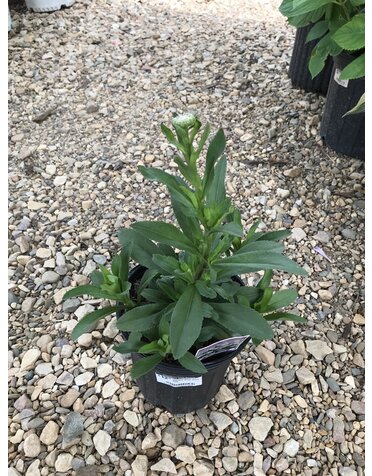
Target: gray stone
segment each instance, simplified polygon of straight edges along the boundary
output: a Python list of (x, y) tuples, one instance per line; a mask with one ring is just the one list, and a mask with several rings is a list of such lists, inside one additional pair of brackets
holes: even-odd
[(66, 474), (67, 474), (70, 469), (72, 468), (71, 464), (73, 459), (73, 455), (68, 453), (62, 453), (58, 455), (58, 456), (55, 463), (55, 467), (56, 471)]
[(298, 453), (299, 449), (299, 444), (296, 440), (292, 439), (287, 440), (284, 445), (284, 450), (283, 450), (288, 456), (293, 457)]
[(342, 443), (345, 441), (344, 428), (345, 426), (343, 420), (342, 420), (338, 417), (336, 417), (333, 422), (333, 441), (336, 443)]
[(63, 438), (62, 441), (62, 449), (65, 449), (79, 442), (82, 434), (84, 430), (83, 418), (78, 412), (72, 412), (67, 415), (62, 431)]
[(102, 456), (104, 456), (107, 452), (111, 444), (111, 438), (109, 434), (105, 431), (103, 430), (99, 430), (95, 435), (93, 438), (93, 442), (96, 449), (98, 453)]
[(21, 366), (21, 370), (24, 371), (30, 370), (34, 368), (34, 365), (38, 359), (40, 357), (41, 353), (39, 349), (34, 348), (32, 349), (27, 350), (22, 359)]
[(81, 305), (81, 302), (79, 298), (70, 298), (63, 302), (62, 307), (63, 312), (70, 313), (75, 312), (77, 308)]
[(192, 464), (196, 459), (195, 451), (194, 448), (187, 446), (183, 445), (179, 445), (181, 446), (178, 446), (175, 452), (175, 455), (177, 459), (186, 463)]
[(32, 408), (32, 404), (31, 400), (26, 396), (28, 395), (22, 394), (14, 403), (14, 408), (20, 412), (22, 412), (25, 408), (30, 409)]
[(305, 385), (311, 384), (312, 383), (316, 381), (314, 374), (305, 367), (302, 367), (296, 371), (297, 379), (298, 377), (299, 382)]
[(354, 400), (352, 400), (351, 405), (351, 409), (355, 414), (360, 415), (364, 415), (365, 413), (365, 402)]
[(196, 476), (212, 476), (215, 474), (214, 471), (214, 465), (211, 463), (207, 461), (201, 460), (200, 461), (196, 460), (193, 464), (192, 471), (191, 475)]
[(272, 369), (264, 372), (263, 376), (268, 382), (283, 383), (283, 378), (282, 373), (280, 369)]
[(137, 455), (131, 466), (133, 474), (133, 476), (146, 476), (148, 471), (148, 459), (146, 455)]
[(131, 425), (134, 427), (136, 427), (139, 425), (140, 421), (138, 415), (138, 414), (131, 410), (126, 410), (123, 415), (125, 420)]
[(248, 426), (251, 433), (254, 439), (261, 442), (265, 440), (270, 430), (273, 425), (273, 423), (270, 418), (266, 417), (254, 417), (249, 421)]
[(238, 404), (241, 409), (245, 411), (253, 406), (256, 400), (253, 392), (251, 391), (246, 391), (239, 396), (238, 400)]
[(52, 284), (57, 282), (61, 279), (60, 275), (53, 271), (47, 271), (43, 273), (41, 279), (44, 284)]
[(230, 401), (236, 398), (235, 397), (234, 393), (225, 385), (222, 385), (219, 390), (215, 397), (218, 402), (223, 403)]
[(163, 472), (167, 474), (176, 474), (177, 476), (177, 470), (173, 462), (168, 458), (162, 458), (160, 461), (150, 467), (151, 471)]
[(172, 424), (167, 427), (162, 433), (162, 440), (164, 444), (164, 445), (169, 446), (175, 449), (176, 448), (180, 445), (184, 443), (186, 437), (186, 433), (185, 430), (177, 426)]
[(34, 458), (38, 456), (39, 455), (41, 451), (41, 447), (39, 438), (36, 434), (32, 434), (28, 436), (27, 437), (24, 442), (23, 450), (26, 457), (30, 457)]
[(341, 230), (341, 234), (345, 239), (354, 240), (356, 239), (356, 231), (355, 231), (351, 229), (346, 229), (346, 228)]
[(212, 411), (209, 416), (210, 419), (214, 424), (217, 429), (218, 432), (222, 431), (227, 428), (227, 427), (233, 423), (233, 420), (228, 416), (223, 413), (215, 411)]
[(50, 445), (54, 444), (58, 437), (60, 432), (58, 424), (52, 420), (50, 420), (44, 428), (40, 435), (40, 441), (46, 445)]
[(306, 348), (309, 353), (317, 360), (322, 360), (326, 357), (325, 356), (332, 353), (332, 349), (324, 342), (319, 340), (307, 340), (306, 343)]
[(353, 469), (349, 467), (339, 467), (339, 476), (357, 476), (358, 472)]
[(234, 474), (238, 467), (238, 459), (235, 457), (228, 456), (224, 456), (222, 459), (222, 463), (223, 467), (228, 473), (233, 474)]
[(329, 377), (326, 381), (327, 383), (327, 384), (332, 391), (332, 392), (337, 393), (340, 389), (340, 387), (337, 382), (334, 378)]

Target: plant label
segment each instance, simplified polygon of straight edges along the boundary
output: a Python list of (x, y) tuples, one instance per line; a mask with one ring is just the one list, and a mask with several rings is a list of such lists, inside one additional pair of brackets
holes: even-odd
[(334, 78), (335, 82), (341, 86), (345, 87), (346, 89), (348, 86), (348, 84), (349, 80), (342, 80), (338, 78), (340, 78), (341, 70), (337, 68), (335, 70)]
[(193, 387), (202, 385), (202, 376), (198, 377), (178, 377), (162, 374), (155, 373), (156, 378), (157, 382), (173, 387)]
[(225, 339), (217, 342), (205, 347), (198, 350), (195, 355), (200, 361), (209, 357), (222, 353), (234, 351), (248, 338), (251, 336), (239, 336)]

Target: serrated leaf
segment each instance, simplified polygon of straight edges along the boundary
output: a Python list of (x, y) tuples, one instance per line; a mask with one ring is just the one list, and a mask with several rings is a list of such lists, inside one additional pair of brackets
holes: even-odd
[(325, 20), (316, 23), (310, 30), (306, 38), (305, 44), (313, 40), (320, 38), (328, 31), (329, 27), (329, 22)]
[(170, 332), (170, 342), (174, 358), (178, 359), (184, 355), (194, 343), (199, 336), (203, 320), (203, 314), (201, 297), (195, 286), (190, 285), (185, 290), (176, 304), (171, 317)]
[(218, 231), (222, 233), (226, 233), (232, 235), (232, 236), (241, 237), (243, 236), (243, 230), (242, 226), (236, 223), (231, 222), (222, 225), (215, 230)]
[(361, 78), (365, 76), (365, 54), (362, 54), (355, 59), (344, 68), (343, 69), (340, 75), (339, 79), (344, 80), (349, 80)]
[(96, 310), (88, 314), (81, 319), (74, 328), (71, 335), (73, 340), (75, 340), (85, 333), (90, 332), (96, 323), (101, 319), (115, 312), (117, 307), (113, 307), (109, 306), (111, 307), (107, 307), (100, 309)]
[(297, 292), (293, 289), (286, 289), (284, 290), (279, 290), (273, 294), (270, 300), (264, 308), (265, 309), (259, 310), (262, 312), (271, 312), (282, 308), (287, 306), (295, 301), (297, 297)]
[(146, 374), (156, 367), (164, 358), (159, 354), (156, 354), (142, 358), (134, 363), (131, 371), (131, 375), (133, 379), (137, 379), (142, 376)]
[(202, 362), (189, 352), (186, 352), (186, 354), (178, 359), (179, 363), (185, 368), (197, 374), (202, 374), (207, 373), (207, 369)]
[(293, 16), (302, 15), (306, 13), (311, 12), (319, 8), (328, 4), (330, 0), (293, 0), (293, 7), (292, 12)]
[(195, 282), (195, 285), (199, 293), (203, 296), (208, 298), (213, 299), (217, 296), (217, 293), (208, 285), (207, 285), (205, 281), (199, 280)]
[(348, 22), (341, 27), (332, 35), (332, 39), (340, 46), (344, 49), (348, 51), (356, 51), (361, 49), (365, 47), (365, 13), (361, 13), (356, 15)]
[(168, 274), (172, 276), (176, 273), (175, 272), (179, 270), (179, 262), (176, 258), (159, 254), (155, 254), (157, 255), (153, 255), (153, 261), (157, 266), (158, 267), (163, 270)]

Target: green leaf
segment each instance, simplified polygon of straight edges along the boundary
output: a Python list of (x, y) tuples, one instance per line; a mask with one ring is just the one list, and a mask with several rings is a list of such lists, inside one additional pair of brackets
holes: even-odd
[[(240, 304), (249, 305), (247, 306), (252, 307), (255, 303), (260, 297), (262, 293), (262, 292), (259, 288), (255, 287), (245, 286), (240, 286), (236, 293), (236, 297), (238, 298)], [(244, 303), (241, 298), (244, 298)]]
[(362, 54), (355, 59), (344, 68), (341, 73), (339, 79), (344, 80), (349, 80), (361, 78), (365, 76), (365, 54)]
[(359, 50), (365, 47), (365, 13), (361, 13), (356, 15), (348, 22), (341, 27), (332, 35), (332, 39), (340, 46), (344, 49), (348, 51), (354, 51)]
[(179, 363), (185, 368), (197, 374), (202, 374), (207, 373), (207, 369), (200, 360), (195, 357), (194, 355), (189, 352), (186, 352), (186, 354), (178, 359)]
[(141, 279), (137, 292), (137, 298), (141, 295), (143, 291), (159, 273), (160, 272), (156, 269), (147, 269), (144, 273)]
[(155, 303), (169, 303), (170, 299), (166, 294), (161, 291), (157, 289), (156, 289), (146, 288), (148, 289), (143, 289), (141, 293), (142, 297), (147, 301)]
[[(126, 296), (122, 294), (116, 293), (110, 293), (99, 288), (95, 286), (87, 284), (88, 285), (82, 285), (72, 289), (66, 292), (63, 297), (63, 300), (69, 299), (78, 296), (86, 295), (91, 296), (95, 298), (99, 298), (124, 302), (126, 298)], [(126, 293), (129, 289), (130, 283), (127, 283), (127, 286), (124, 288)]]
[(163, 356), (159, 354), (155, 354), (150, 356), (142, 358), (134, 363), (131, 371), (131, 375), (133, 379), (137, 379), (142, 376), (146, 374), (154, 368), (163, 360)]
[(218, 227), (216, 231), (218, 231), (222, 233), (226, 233), (233, 236), (242, 237), (243, 235), (243, 230), (242, 226), (236, 223), (231, 222), (225, 224)]
[(201, 298), (195, 286), (190, 285), (185, 290), (177, 302), (172, 314), (170, 328), (170, 342), (174, 358), (178, 359), (184, 355), (194, 343), (198, 337), (202, 326), (203, 318), (202, 303)]
[(98, 270), (94, 270), (89, 276), (94, 286), (99, 288), (102, 283), (103, 285), (104, 280), (102, 272)]
[(260, 311), (263, 312), (269, 312), (277, 310), (287, 306), (295, 301), (297, 297), (297, 292), (293, 289), (286, 289), (284, 290), (280, 290), (274, 293), (265, 308)]
[(223, 156), (218, 162), (215, 167), (214, 172), (213, 179), (205, 182), (203, 194), (206, 198), (207, 206), (210, 206), (214, 204), (218, 204), (225, 200), (226, 196), (225, 184), (225, 180), (227, 163), (226, 158)]
[(258, 241), (251, 242), (241, 247), (236, 253), (237, 254), (241, 254), (247, 252), (255, 252), (253, 251), (262, 252), (270, 251), (272, 252), (281, 253), (285, 247), (281, 244), (276, 242), (270, 241), (256, 240)]
[(313, 11), (300, 15), (291, 16), (291, 14), (288, 18), (288, 24), (297, 28), (305, 27), (306, 26), (315, 23), (323, 17), (326, 11), (327, 6), (323, 6)]
[(197, 156), (199, 156), (201, 152), (210, 133), (210, 125), (207, 123), (203, 132), (198, 146), (196, 152)]
[(139, 353), (144, 353), (142, 354), (151, 353), (149, 354), (159, 353), (162, 355), (164, 355), (164, 347), (159, 344), (158, 341), (152, 341), (154, 342), (147, 343), (140, 347), (138, 350)]
[(269, 269), (264, 271), (264, 275), (263, 276), (260, 280), (256, 286), (262, 290), (263, 290), (269, 286), (273, 275), (273, 273), (271, 269)]
[(172, 131), (163, 123), (161, 123), (161, 126), (160, 126), (163, 133), (167, 139), (169, 143), (179, 148), (180, 145)]
[(159, 221), (155, 222), (147, 221), (141, 221), (143, 222), (138, 222), (132, 225), (133, 229), (157, 242), (167, 244), (177, 248), (183, 250), (193, 253), (197, 251), (188, 237), (172, 224)]
[(293, 7), (292, 12), (293, 16), (301, 15), (315, 10), (330, 3), (330, 0), (293, 0)]
[(267, 306), (271, 298), (272, 298), (273, 292), (272, 288), (265, 288), (260, 299), (260, 300), (255, 303), (254, 308), (256, 310), (260, 313), (267, 312)]
[(144, 177), (150, 180), (159, 182), (164, 184), (168, 187), (174, 188), (178, 188), (179, 185), (183, 183), (183, 181), (176, 177), (160, 169), (151, 167), (138, 166), (139, 170)]
[(307, 36), (306, 39), (305, 43), (307, 43), (313, 40), (320, 38), (327, 32), (329, 28), (329, 24), (328, 21), (323, 20), (318, 22), (312, 27)]
[(246, 306), (235, 303), (212, 303), (210, 304), (218, 314), (218, 319), (213, 318), (219, 323), (236, 335), (249, 335), (252, 337), (263, 339), (269, 339), (273, 337), (273, 332), (270, 326), (262, 316), (256, 311)]
[(113, 350), (122, 354), (126, 354), (134, 352), (138, 352), (138, 349), (145, 343), (141, 342), (140, 343), (136, 342), (125, 341), (113, 347)]
[(266, 321), (273, 321), (278, 320), (287, 321), (291, 321), (303, 323), (306, 323), (307, 321), (306, 319), (298, 315), (286, 312), (275, 312), (270, 314), (266, 314), (264, 317)]
[(147, 237), (133, 229), (121, 229), (118, 234), (119, 240), (123, 247), (127, 246), (128, 244), (132, 244), (131, 255), (134, 261), (148, 268), (152, 268), (154, 264), (151, 257), (155, 254), (159, 254), (159, 248), (151, 241)]
[(206, 163), (204, 176), (203, 181), (205, 190), (209, 187), (209, 183), (213, 182), (214, 172), (214, 167), (217, 161), (224, 151), (226, 143), (224, 133), (222, 129), (219, 129), (215, 136), (212, 139), (208, 148), (206, 158)]
[(343, 117), (348, 116), (346, 115), (361, 113), (365, 112), (365, 93), (363, 93), (363, 94), (356, 105), (350, 110), (341, 117)]
[(197, 289), (200, 294), (201, 295), (208, 298), (213, 299), (217, 296), (217, 293), (208, 285), (207, 285), (205, 281), (199, 280), (195, 282), (195, 285)]
[(153, 255), (153, 261), (159, 268), (163, 270), (168, 274), (172, 276), (176, 273), (175, 272), (179, 270), (179, 262), (176, 258), (159, 254), (155, 254), (157, 255)]
[(117, 307), (113, 307), (109, 306), (111, 307), (107, 307), (100, 309), (96, 310), (88, 314), (81, 319), (74, 328), (71, 335), (73, 340), (77, 339), (83, 334), (91, 331), (93, 326), (101, 319), (115, 312)]
[(293, 13), (293, 0), (282, 0), (282, 2), (279, 7), (279, 11), (283, 16), (288, 17), (292, 15)]
[(121, 249), (120, 254), (120, 258), (119, 275), (120, 281), (122, 288), (123, 292), (123, 288), (128, 281), (129, 269), (130, 255), (133, 246), (131, 242), (127, 247)]
[(360, 6), (365, 5), (365, 0), (350, 0), (351, 5), (355, 6), (356, 7)]
[(217, 270), (217, 275), (219, 279), (236, 275), (253, 272), (266, 269), (275, 269), (298, 275), (307, 276), (307, 272), (296, 263), (288, 258), (277, 253), (271, 252), (261, 253), (263, 252), (247, 252), (220, 259), (215, 261), (212, 266), (213, 269)]
[(162, 303), (157, 303), (155, 304), (147, 304), (136, 307), (126, 312), (118, 319), (117, 324), (117, 329), (124, 331), (144, 331), (150, 329), (156, 325), (157, 325), (159, 318), (161, 317), (159, 312), (164, 304)]

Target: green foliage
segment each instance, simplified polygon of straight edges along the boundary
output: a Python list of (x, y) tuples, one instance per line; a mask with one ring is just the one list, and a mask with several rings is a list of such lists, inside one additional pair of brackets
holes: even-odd
[[(273, 332), (269, 322), (275, 320), (293, 320), (303, 322), (301, 317), (280, 310), (296, 300), (296, 291), (288, 289), (274, 290), (270, 285), (274, 270), (305, 276), (305, 271), (299, 265), (282, 254), (284, 246), (277, 242), (290, 234), (288, 230), (269, 232), (258, 231), (259, 221), (255, 222), (246, 234), (243, 229), (240, 212), (226, 195), (225, 180), (227, 161), (224, 155), (226, 142), (223, 130), (219, 130), (212, 138), (207, 149), (203, 175), (198, 168), (201, 154), (210, 134), (209, 123), (202, 131), (200, 119), (190, 114), (173, 118), (173, 131), (163, 124), (161, 129), (170, 144), (179, 151), (176, 159), (179, 175), (175, 176), (156, 168), (139, 167), (145, 178), (161, 183), (167, 187), (178, 226), (160, 221), (140, 221), (118, 233), (121, 251), (113, 258), (111, 270), (103, 267), (92, 273), (92, 285), (80, 286), (66, 293), (65, 298), (84, 295), (116, 301), (117, 305), (96, 310), (86, 316), (78, 323), (73, 332), (74, 339), (88, 331), (102, 318), (109, 316), (118, 308), (117, 328), (129, 336), (125, 342), (119, 343), (113, 348), (120, 353), (142, 353), (144, 357), (132, 366), (132, 377), (137, 378), (147, 373), (163, 360), (177, 361), (185, 368), (200, 375), (208, 370), (195, 356), (196, 350), (208, 343), (234, 336), (249, 335), (257, 342), (272, 338)], [(262, 271), (263, 275), (254, 286), (241, 286), (232, 280), (233, 275)], [(147, 269), (133, 290), (128, 275), (130, 259)]]
[(341, 79), (354, 79), (364, 76), (364, 58), (363, 54), (365, 46), (365, 0), (283, 0), (278, 10), (287, 18), (289, 24), (298, 28), (309, 25), (313, 25), (307, 36), (306, 41), (317, 40), (312, 52), (309, 62), (309, 70), (313, 79), (322, 71), (329, 56), (336, 56), (343, 51), (350, 52), (357, 52), (360, 59), (349, 66), (346, 72), (342, 72)]

